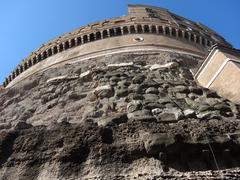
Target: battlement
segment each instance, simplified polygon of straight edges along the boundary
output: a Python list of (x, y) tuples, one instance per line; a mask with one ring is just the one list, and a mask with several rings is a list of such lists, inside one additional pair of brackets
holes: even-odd
[[(194, 46), (202, 52), (202, 55), (206, 54), (207, 50), (214, 44), (222, 44), (226, 46), (231, 46), (220, 36), (210, 29), (198, 23), (196, 23), (174, 14), (165, 9), (150, 6), (140, 5), (129, 5), (128, 10), (128, 15), (120, 17), (109, 19), (96, 23), (92, 23), (65, 34), (48, 42), (28, 56), (20, 63), (17, 66), (5, 80), (3, 84), (4, 87), (8, 87), (9, 83), (13, 81), (25, 71), (46, 59), (57, 54), (63, 53), (65, 51), (79, 46), (83, 46), (88, 43), (92, 43), (103, 40), (108, 38), (133, 35), (140, 35), (144, 34), (147, 35), (164, 36), (168, 38), (172, 38), (178, 41)], [(189, 49), (185, 49), (185, 46), (177, 46), (183, 50), (189, 51)], [(83, 52), (86, 54), (93, 53), (95, 49), (92, 49), (88, 52)], [(136, 37), (135, 41), (139, 41), (141, 38)], [(95, 52), (103, 50), (96, 48)], [(166, 45), (170, 46), (167, 42)]]

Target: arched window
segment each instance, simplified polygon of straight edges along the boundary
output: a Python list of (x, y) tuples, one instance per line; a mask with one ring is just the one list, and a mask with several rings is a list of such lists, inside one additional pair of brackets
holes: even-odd
[(167, 27), (166, 25), (165, 30), (166, 35), (170, 36), (170, 30), (168, 26)]
[(9, 82), (8, 78), (5, 79), (6, 84), (10, 83)]
[(67, 40), (64, 44), (64, 49), (66, 49), (64, 50), (69, 49), (69, 42)]
[(33, 57), (33, 65), (37, 63), (37, 58), (35, 57), (37, 56)]
[(116, 36), (118, 36), (122, 35), (121, 29), (122, 28), (118, 27), (116, 29)]
[(62, 52), (63, 50), (63, 44), (59, 44), (59, 52)]
[(76, 39), (71, 39), (70, 43), (71, 41), (71, 47), (74, 47), (76, 45), (75, 40)]
[(183, 38), (183, 35), (182, 30), (179, 29), (178, 32), (178, 36), (179, 38)]
[(17, 75), (21, 74), (19, 73), (19, 69), (17, 67), (16, 71), (16, 75)]
[(187, 40), (189, 40), (189, 34), (186, 30), (185, 33), (184, 38)]
[(47, 58), (47, 53), (48, 52), (44, 51), (42, 56), (44, 60), (45, 59)]
[(94, 33), (91, 33), (89, 36), (90, 43), (92, 41), (94, 41)]
[(156, 26), (154, 25), (152, 25), (151, 28), (152, 33), (156, 34), (157, 33)]
[(206, 42), (205, 38), (202, 38), (202, 45), (206, 46), (204, 45), (206, 45), (205, 41)]
[(13, 80), (16, 76), (14, 71), (12, 74), (12, 75)]
[(28, 60), (28, 66), (31, 67), (32, 65), (32, 60), (30, 60), (32, 59)]
[(130, 26), (130, 33), (132, 34), (136, 33), (135, 27), (133, 26), (134, 25)]
[(194, 41), (194, 34), (191, 33), (190, 37), (191, 37), (190, 39), (193, 43)]
[(174, 28), (172, 28), (172, 36), (176, 37), (176, 29)]
[(151, 32), (150, 31), (149, 26), (148, 25), (144, 25), (143, 29), (144, 27), (144, 32), (147, 33)]
[(77, 45), (80, 45), (81, 43), (81, 37), (77, 37)]
[(141, 25), (137, 25), (137, 33), (143, 33), (143, 30)]
[(97, 40), (101, 39), (101, 33), (100, 32), (96, 32), (95, 37), (96, 35), (96, 40)]
[(53, 54), (56, 54), (58, 51), (57, 46), (54, 46), (53, 49)]
[(103, 38), (107, 38), (108, 37), (108, 33), (107, 30), (104, 30), (103, 33)]
[(163, 27), (162, 26), (158, 26), (158, 28), (159, 34), (163, 34)]
[(109, 33), (110, 37), (114, 36), (115, 34), (114, 33), (114, 29), (109, 29)]
[(48, 50), (48, 56), (52, 56), (52, 49), (50, 47)]
[(23, 67), (24, 66), (20, 65), (20, 73), (24, 72), (23, 71)]
[(211, 45), (209, 40), (207, 40), (207, 46), (210, 46)]
[(128, 28), (129, 27), (125, 26), (123, 28), (123, 34), (128, 34), (129, 32), (128, 33)]
[(198, 36), (196, 36), (196, 43), (200, 44), (200, 37)]
[(83, 37), (83, 43), (87, 43), (88, 41), (88, 37), (89, 36), (85, 35)]
[(24, 68), (25, 70), (28, 69), (28, 65), (26, 61), (24, 64)]
[(38, 62), (42, 60), (42, 58), (41, 54), (38, 54), (37, 58), (38, 56)]

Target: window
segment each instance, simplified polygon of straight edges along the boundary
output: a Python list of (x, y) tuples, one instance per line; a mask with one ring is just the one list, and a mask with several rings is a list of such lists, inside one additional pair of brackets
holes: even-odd
[(145, 8), (145, 9), (147, 13), (150, 18), (160, 18), (157, 12), (157, 11), (154, 10), (150, 8)]
[(114, 36), (114, 29), (110, 29), (109, 32), (110, 37)]
[(176, 29), (174, 28), (172, 28), (172, 36), (176, 37)]
[(158, 26), (158, 28), (159, 34), (163, 34), (163, 27), (162, 26)]
[(101, 33), (100, 32), (96, 32), (96, 40), (97, 40), (101, 39)]
[(130, 26), (130, 32), (131, 34), (136, 33), (135, 28), (134, 26)]
[(166, 27), (165, 29), (166, 35), (170, 35), (170, 31), (169, 27)]
[(63, 50), (63, 44), (60, 44), (59, 47), (59, 52), (62, 52)]
[(107, 30), (104, 30), (103, 33), (103, 38), (107, 38), (108, 36)]
[(94, 34), (92, 32), (89, 36), (89, 40), (92, 41), (94, 41)]
[(50, 49), (52, 48), (48, 49), (48, 56), (51, 56), (52, 54), (52, 49)]
[(77, 37), (77, 45), (80, 45), (81, 43), (81, 37)]
[(118, 27), (116, 29), (116, 36), (118, 36), (122, 34), (121, 29), (122, 28)]
[(74, 47), (76, 45), (75, 40), (76, 39), (71, 39), (71, 47)]
[(151, 27), (152, 33), (156, 33), (157, 31), (156, 30), (156, 26), (152, 25)]
[(65, 43), (65, 49), (68, 49), (69, 47), (69, 42), (67, 40)]
[(150, 31), (149, 26), (148, 25), (144, 25), (144, 31), (145, 33), (149, 33)]
[(128, 29), (125, 25), (123, 28), (123, 34), (128, 34), (129, 32), (128, 33)]
[(142, 26), (140, 25), (137, 26), (137, 31), (138, 33), (142, 33), (143, 31)]
[(88, 38), (87, 35), (84, 35), (83, 38), (83, 43), (87, 43), (88, 42)]

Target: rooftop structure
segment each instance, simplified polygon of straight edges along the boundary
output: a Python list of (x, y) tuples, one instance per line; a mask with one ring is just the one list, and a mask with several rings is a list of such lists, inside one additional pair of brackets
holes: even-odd
[(102, 54), (107, 54), (116, 53), (122, 51), (130, 51), (136, 49), (155, 49), (167, 51), (176, 51), (204, 58), (208, 52), (208, 49), (215, 44), (219, 44), (230, 47), (232, 46), (215, 32), (202, 24), (194, 22), (170, 12), (168, 10), (156, 7), (141, 5), (128, 5), (128, 15), (105, 20), (100, 22), (92, 23), (60, 36), (46, 43), (32, 53), (22, 61), (16, 67), (3, 83), (4, 87), (11, 87), (25, 78), (37, 72), (45, 70), (63, 62), (84, 59), (98, 56)]

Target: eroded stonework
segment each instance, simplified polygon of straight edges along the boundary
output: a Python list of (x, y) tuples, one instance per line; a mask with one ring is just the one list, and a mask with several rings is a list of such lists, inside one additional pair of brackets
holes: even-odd
[(239, 163), (240, 137), (240, 105), (235, 104), (219, 96), (214, 92), (201, 87), (194, 81), (192, 72), (194, 72), (201, 60), (193, 56), (166, 52), (143, 52), (122, 53), (94, 58), (90, 60), (71, 64), (67, 64), (38, 73), (26, 79), (12, 88), (5, 89), (0, 94), (0, 179), (136, 179), (240, 179)]

